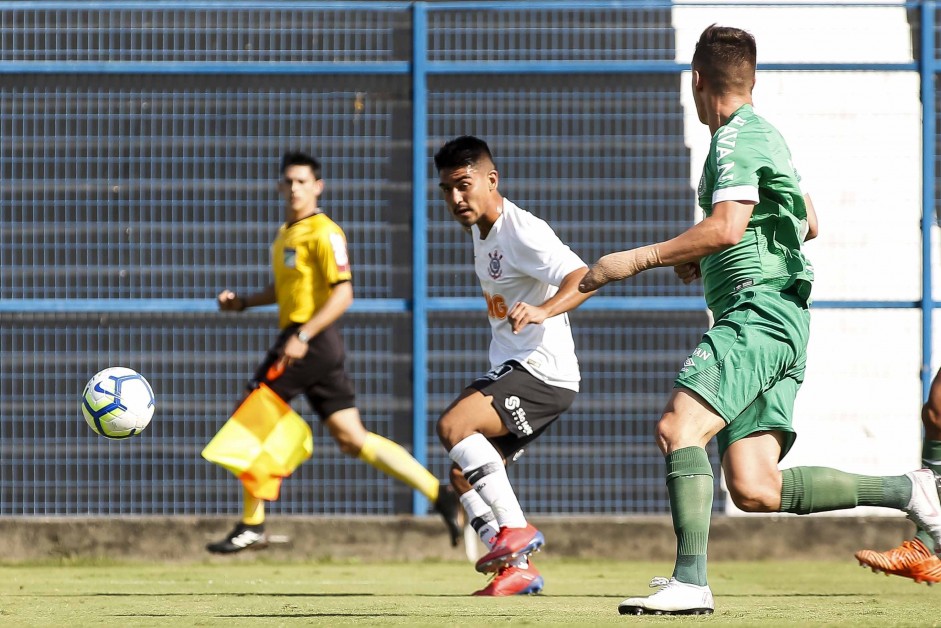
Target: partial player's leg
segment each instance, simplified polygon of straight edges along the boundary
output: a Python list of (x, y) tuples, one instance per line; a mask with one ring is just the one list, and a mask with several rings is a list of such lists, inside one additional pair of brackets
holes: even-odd
[(456, 401), (447, 409), (438, 422), (438, 434), (455, 465), (462, 470), (468, 484), (494, 514), (499, 531), (494, 542), (494, 548), (477, 563), (477, 570), (483, 572), (497, 571), (506, 560), (538, 549), (544, 542), (542, 534), (527, 522), (507, 475), (502, 456), (488, 439), (508, 432), (491, 404), (491, 399), (476, 390), (466, 389)]
[(707, 581), (706, 568), (707, 548), (713, 497), (714, 474), (704, 447), (713, 435), (725, 426), (724, 420), (697, 394), (689, 390), (679, 388), (674, 390), (658, 426), (658, 442), (665, 455), (667, 470), (667, 483), (674, 529), (677, 540), (677, 557), (672, 578), (656, 578), (651, 581), (651, 587), (663, 587), (651, 596), (627, 598), (617, 608), (620, 614), (711, 614), (714, 609), (714, 600)]
[(344, 367), (344, 354), (341, 336), (337, 333), (322, 337), (323, 333), (310, 342), (319, 342), (316, 348), (316, 367), (322, 371), (305, 390), (306, 397), (323, 422), (343, 453), (360, 459), (387, 475), (394, 478), (420, 492), (433, 504), (435, 509), (444, 519), (452, 546), (456, 546), (461, 533), (458, 498), (447, 484), (442, 484), (406, 450), (398, 444), (365, 428), (355, 402), (354, 387)]
[[(265, 501), (255, 497), (243, 485), (243, 514), (241, 519), (225, 537), (218, 541), (209, 544), (205, 547), (210, 553), (231, 554), (246, 550), (258, 550), (267, 548), (270, 544), (265, 529)], [(262, 382), (268, 386), (283, 399), (288, 402), (303, 390), (303, 385), (294, 373), (288, 378), (269, 379), (269, 368), (281, 358), (280, 351), (288, 334), (282, 333), (256, 369), (254, 376), (248, 383), (242, 401)]]
[[(941, 500), (936, 476), (930, 469), (924, 469), (897, 476), (869, 476), (844, 472), (833, 468), (803, 466), (777, 471), (778, 451), (783, 458), (793, 441), (789, 421), (800, 378), (787, 376), (763, 393), (719, 435), (720, 452), (731, 498), (738, 507), (747, 512), (786, 512), (796, 514), (807, 514), (853, 508), (857, 506), (877, 506), (902, 510), (933, 536), (932, 546), (941, 539)], [(761, 432), (761, 426), (770, 426), (774, 431)]]
[[(476, 596), (502, 596), (523, 595), (539, 593), (544, 588), (544, 580), (532, 564), (529, 554), (523, 554), (511, 560), (500, 568), (486, 587), (473, 593)], [(490, 552), (494, 548), (499, 530), (493, 511), (473, 489), (459, 468), (453, 466), (451, 470), (451, 481), (455, 491), (460, 495), (460, 501), (465, 511), (467, 520), (477, 536)]]
[(462, 530), (458, 497), (448, 484), (442, 484), (404, 448), (392, 441), (369, 431), (363, 426), (358, 409), (353, 407), (335, 411), (328, 415), (324, 422), (331, 435), (345, 454), (358, 458), (384, 473), (421, 492), (432, 504), (445, 521), (452, 546), (456, 546)]
[(267, 548), (269, 544), (264, 528), (265, 510), (264, 501), (253, 496), (247, 488), (243, 487), (243, 517), (232, 531), (219, 541), (208, 544), (207, 551), (214, 553), (227, 554), (239, 552), (248, 549), (255, 550)]
[(575, 391), (548, 385), (536, 378), (518, 364), (511, 362), (502, 365), (476, 381), (459, 396), (440, 417), (437, 426), (438, 435), (453, 461), (485, 505), (491, 509), (499, 531), (490, 551), (476, 563), (477, 570), (484, 573), (498, 571), (505, 565), (540, 548), (545, 542), (542, 534), (527, 522), (507, 476), (504, 460), (536, 438), (570, 406), (576, 395)]
[[(900, 546), (884, 552), (872, 550), (859, 550), (855, 555), (861, 566), (868, 567), (873, 571), (910, 578), (916, 582), (941, 583), (941, 558), (930, 549), (934, 542), (927, 531), (919, 527), (914, 538), (903, 542)], [(924, 436), (922, 452), (922, 466), (941, 474), (941, 371), (939, 371), (932, 382), (926, 403), (922, 407), (921, 417), (924, 430)]]
[[(532, 563), (529, 555), (525, 554), (517, 557), (501, 567), (486, 587), (473, 593), (476, 596), (502, 596), (523, 595), (539, 593), (545, 585), (543, 579)], [(467, 518), (478, 537), (491, 552), (495, 544), (499, 529), (492, 510), (472, 488), (458, 467), (452, 467), (452, 484), (460, 496)]]
[(700, 614), (713, 612), (714, 604), (706, 573), (708, 536), (713, 499), (714, 475), (704, 446), (717, 434), (721, 459), (724, 445), (759, 430), (757, 416), (789, 426), (790, 416), (777, 417), (761, 403), (762, 394), (793, 369), (801, 372), (809, 327), (809, 315), (801, 299), (791, 295), (778, 296), (745, 291), (740, 296), (747, 307), (732, 308), (716, 321), (684, 363), (675, 381), (676, 386), (658, 425), (658, 443), (666, 458), (668, 488), (674, 528), (677, 538), (677, 557), (673, 577), (669, 579), (655, 578), (651, 585), (664, 587), (652, 596), (626, 599), (619, 607), (621, 614)]
[[(941, 486), (938, 478), (931, 469), (921, 469), (897, 476), (872, 476), (849, 473), (828, 467), (802, 466), (785, 469), (781, 474), (779, 511), (797, 514), (807, 514), (854, 508), (858, 506), (876, 506), (901, 510), (920, 527), (931, 535), (931, 546), (941, 546)], [(794, 399), (787, 387), (797, 387), (790, 379), (784, 379), (771, 391), (764, 396), (770, 408), (783, 399)], [(746, 510), (763, 512), (774, 511), (774, 502), (765, 502), (751, 508), (746, 500), (742, 499)], [(765, 490), (762, 495), (767, 499), (769, 490)]]
[(807, 514), (853, 508), (857, 506), (877, 506), (902, 510), (920, 527), (928, 531), (932, 535), (933, 545), (941, 545), (941, 498), (938, 478), (931, 469), (921, 469), (898, 476), (870, 476), (848, 473), (825, 467), (795, 467), (782, 471), (781, 513)]

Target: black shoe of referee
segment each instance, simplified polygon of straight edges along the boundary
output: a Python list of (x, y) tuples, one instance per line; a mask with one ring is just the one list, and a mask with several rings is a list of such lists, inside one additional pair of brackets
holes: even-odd
[(438, 496), (434, 504), (434, 510), (442, 516), (447, 527), (452, 547), (456, 547), (463, 534), (462, 524), (460, 520), (463, 510), (459, 498), (453, 488), (450, 484), (441, 484)]
[(239, 522), (235, 527), (224, 539), (207, 545), (207, 550), (212, 553), (228, 554), (242, 551), (247, 549), (258, 550), (267, 548), (269, 543), (263, 524), (257, 525), (249, 525)]

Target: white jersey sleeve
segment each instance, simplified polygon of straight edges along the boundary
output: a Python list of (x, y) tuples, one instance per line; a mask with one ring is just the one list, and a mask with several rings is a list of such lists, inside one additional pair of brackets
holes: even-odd
[(558, 287), (567, 275), (587, 265), (572, 251), (569, 246), (563, 243), (547, 223), (527, 212), (518, 213), (519, 223), (516, 233), (515, 250), (516, 263), (521, 270), (530, 276), (544, 283)]

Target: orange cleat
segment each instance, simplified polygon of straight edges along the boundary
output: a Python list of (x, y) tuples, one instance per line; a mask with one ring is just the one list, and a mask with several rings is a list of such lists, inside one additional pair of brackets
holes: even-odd
[(537, 594), (542, 591), (544, 584), (543, 578), (530, 562), (525, 568), (521, 567), (506, 565), (499, 570), (491, 581), (484, 589), (474, 592), (473, 596), (497, 596), (530, 595)]
[(912, 579), (917, 583), (927, 583), (929, 586), (935, 583), (941, 583), (941, 559), (937, 556), (932, 556), (910, 567), (910, 574), (899, 574)]
[[(918, 538), (910, 540), (906, 540), (898, 547), (885, 552), (879, 552), (872, 550), (861, 550), (854, 554), (861, 566), (868, 567), (874, 572), (881, 572), (887, 575), (897, 575), (914, 579), (918, 582), (941, 582), (941, 560), (930, 551)], [(916, 579), (916, 573), (919, 574), (920, 579)]]

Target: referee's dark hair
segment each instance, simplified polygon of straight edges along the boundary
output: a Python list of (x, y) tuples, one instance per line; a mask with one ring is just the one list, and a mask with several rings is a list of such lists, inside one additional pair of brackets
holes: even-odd
[(318, 181), (321, 177), (321, 164), (319, 160), (308, 153), (301, 151), (288, 151), (281, 158), (279, 174), (283, 175), (287, 168), (295, 165), (309, 166)]
[(444, 144), (437, 152), (434, 157), (435, 166), (438, 172), (444, 169), (451, 169), (478, 164), (485, 159), (493, 164), (493, 157), (486, 142), (474, 136), (464, 135), (451, 140)]

